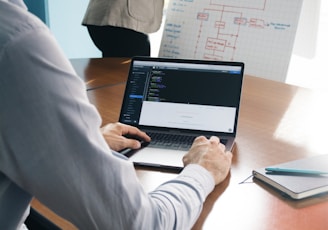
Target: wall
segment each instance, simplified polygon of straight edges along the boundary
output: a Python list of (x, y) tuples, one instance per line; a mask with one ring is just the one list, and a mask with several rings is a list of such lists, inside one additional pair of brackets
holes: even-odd
[(30, 12), (38, 16), (50, 29), (56, 38), (68, 58), (100, 57), (101, 53), (94, 45), (88, 34), (86, 27), (81, 25), (82, 20), (89, 1), (90, 0), (68, 0), (70, 1), (62, 0), (24, 0)]
[(81, 25), (82, 20), (89, 1), (87, 0), (48, 0), (49, 24), (50, 29), (53, 33), (66, 54), (68, 58), (100, 57), (101, 53), (94, 45), (88, 34), (86, 27)]
[(28, 8), (28, 10), (40, 18), (45, 24), (49, 25), (49, 21), (48, 6), (48, 0), (24, 0), (24, 1)]

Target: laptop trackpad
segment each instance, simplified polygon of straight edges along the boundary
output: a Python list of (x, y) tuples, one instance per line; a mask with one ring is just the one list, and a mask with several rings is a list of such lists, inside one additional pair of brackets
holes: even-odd
[(164, 166), (175, 167), (179, 167), (184, 168), (182, 159), (183, 157), (187, 152), (185, 151), (166, 149), (154, 148), (150, 147), (146, 147), (139, 150), (129, 158), (129, 160), (135, 163), (158, 167)]

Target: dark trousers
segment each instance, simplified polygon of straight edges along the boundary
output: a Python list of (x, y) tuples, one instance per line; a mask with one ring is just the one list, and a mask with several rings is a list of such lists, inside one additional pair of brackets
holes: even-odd
[(91, 38), (96, 46), (102, 53), (102, 57), (122, 57), (145, 56), (150, 56), (150, 43), (148, 35), (132, 30), (124, 28), (119, 27), (107, 26), (99, 26), (87, 25), (88, 31)]

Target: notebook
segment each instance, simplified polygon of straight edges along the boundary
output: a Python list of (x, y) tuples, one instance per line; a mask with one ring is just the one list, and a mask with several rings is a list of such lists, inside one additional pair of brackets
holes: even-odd
[(232, 150), (236, 135), (244, 69), (244, 64), (240, 62), (226, 62), (199, 60), (190, 60), (144, 57), (133, 57), (131, 62), (119, 119), (119, 122), (137, 127), (151, 136), (152, 141), (138, 151), (123, 151), (135, 165), (167, 169), (174, 169), (181, 170), (183, 166), (182, 158), (189, 149), (195, 137), (202, 135), (209, 137), (214, 135), (219, 137), (226, 146), (227, 150)]
[[(290, 171), (290, 173), (279, 172), (273, 173), (268, 171), (264, 168), (253, 170), (253, 176), (257, 179), (277, 189), (283, 193), (294, 199), (301, 199), (324, 193), (328, 192), (328, 175), (325, 173), (328, 172), (328, 155), (320, 155), (312, 157), (305, 158), (280, 164), (276, 165), (270, 166), (270, 168), (282, 170)], [(298, 173), (293, 173), (294, 170)], [(300, 173), (302, 172), (308, 172), (306, 173)]]

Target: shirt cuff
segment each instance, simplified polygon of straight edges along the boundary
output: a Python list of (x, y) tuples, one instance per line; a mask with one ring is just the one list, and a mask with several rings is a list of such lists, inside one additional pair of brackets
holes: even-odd
[(179, 177), (190, 178), (187, 180), (192, 180), (197, 183), (192, 183), (198, 185), (199, 189), (202, 189), (204, 193), (205, 198), (211, 192), (212, 192), (215, 186), (215, 182), (213, 177), (210, 172), (203, 167), (197, 164), (189, 164), (184, 168)]

